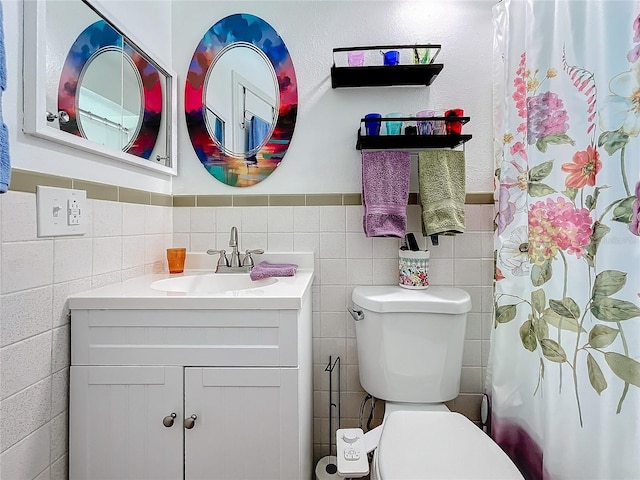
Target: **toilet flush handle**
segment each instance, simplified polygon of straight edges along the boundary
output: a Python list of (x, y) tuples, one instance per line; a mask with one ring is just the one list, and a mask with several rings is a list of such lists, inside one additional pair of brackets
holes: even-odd
[(362, 310), (355, 310), (351, 307), (347, 307), (347, 311), (351, 314), (355, 321), (359, 321), (364, 319), (364, 314)]

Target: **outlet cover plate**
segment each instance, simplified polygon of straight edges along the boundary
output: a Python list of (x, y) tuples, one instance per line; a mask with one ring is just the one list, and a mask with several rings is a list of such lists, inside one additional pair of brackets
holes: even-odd
[[(86, 224), (88, 220), (86, 212), (86, 191), (38, 185), (36, 189), (37, 215), (37, 237), (65, 236), (82, 235), (86, 234)], [(70, 211), (70, 206), (75, 207)]]

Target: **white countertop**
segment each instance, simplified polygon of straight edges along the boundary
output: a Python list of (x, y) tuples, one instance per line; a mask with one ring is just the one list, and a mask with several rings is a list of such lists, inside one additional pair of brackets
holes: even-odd
[[(226, 292), (218, 294), (206, 294), (171, 292), (152, 289), (150, 284), (158, 280), (180, 276), (204, 274), (211, 274), (215, 269), (216, 258), (197, 252), (188, 252), (184, 274), (172, 274), (166, 273), (145, 275), (122, 282), (72, 295), (68, 298), (70, 310), (91, 309), (232, 309), (301, 309), (303, 296), (310, 290), (314, 275), (314, 266), (313, 253), (269, 253), (254, 256), (256, 265), (263, 260), (272, 263), (294, 263), (298, 265), (296, 275), (289, 277), (277, 277), (277, 283), (256, 288)], [(209, 268), (198, 268), (205, 266)]]

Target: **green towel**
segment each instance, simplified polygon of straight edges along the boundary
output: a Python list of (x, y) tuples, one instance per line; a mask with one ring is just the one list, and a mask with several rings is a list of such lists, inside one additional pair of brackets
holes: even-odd
[(452, 235), (465, 232), (465, 213), (464, 209), (465, 195), (465, 162), (464, 151), (458, 150), (435, 150), (419, 151), (418, 171), (419, 177), (419, 190), (422, 208), (423, 235), (428, 236), (441, 234)]

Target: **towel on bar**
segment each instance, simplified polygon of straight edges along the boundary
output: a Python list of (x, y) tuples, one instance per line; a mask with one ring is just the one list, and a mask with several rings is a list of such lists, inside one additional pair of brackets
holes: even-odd
[(400, 237), (405, 236), (407, 223), (406, 210), (408, 199), (410, 168), (410, 152), (394, 151), (363, 151), (362, 156), (362, 200), (364, 213), (363, 218), (364, 231), (367, 237), (391, 236)]
[(262, 261), (251, 270), (250, 277), (254, 281), (270, 277), (277, 277), (294, 276), (297, 269), (297, 265), (284, 263), (280, 264), (274, 264)]
[[(465, 232), (465, 212), (464, 208), (465, 196), (465, 162), (464, 151), (456, 150), (433, 150), (419, 152), (418, 161), (419, 190), (422, 208), (423, 235), (432, 237), (432, 241), (437, 234), (452, 235)], [(434, 245), (438, 243), (435, 237)]]

